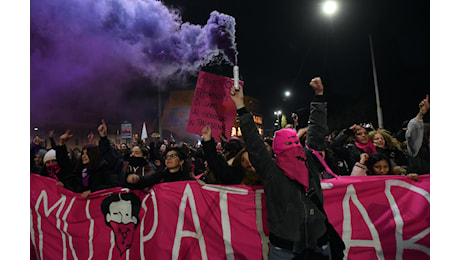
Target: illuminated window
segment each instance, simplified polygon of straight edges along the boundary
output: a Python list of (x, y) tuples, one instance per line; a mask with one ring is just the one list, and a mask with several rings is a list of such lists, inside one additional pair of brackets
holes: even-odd
[(238, 136), (238, 137), (242, 136), (241, 131), (242, 130), (238, 127), (232, 127), (232, 131), (231, 135), (234, 136)]

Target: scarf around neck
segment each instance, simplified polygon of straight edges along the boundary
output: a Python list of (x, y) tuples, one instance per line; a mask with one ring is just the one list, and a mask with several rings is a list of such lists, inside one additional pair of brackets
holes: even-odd
[(370, 139), (369, 139), (367, 144), (362, 144), (356, 141), (355, 140), (355, 145), (369, 155), (369, 156), (377, 152), (375, 147)]

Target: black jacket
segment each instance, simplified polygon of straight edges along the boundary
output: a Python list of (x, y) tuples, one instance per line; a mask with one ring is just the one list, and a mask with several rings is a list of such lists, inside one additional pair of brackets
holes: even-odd
[(346, 171), (347, 169), (346, 175), (350, 175), (353, 167), (355, 163), (360, 161), (360, 155), (365, 152), (356, 146), (354, 142), (352, 143), (346, 143), (349, 137), (354, 134), (353, 130), (349, 129), (344, 129), (335, 138), (329, 148), (334, 152), (335, 160), (343, 160), (347, 163)]
[(243, 179), (245, 175), (243, 169), (240, 167), (235, 167), (231, 166), (222, 158), (218, 156), (216, 148), (216, 143), (212, 137), (211, 140), (203, 142), (203, 147), (204, 153), (208, 162), (209, 167), (214, 174), (218, 183), (220, 184), (233, 185), (239, 185)]
[[(261, 176), (263, 180), (268, 220), (268, 225), (270, 233), (283, 240), (292, 241), (294, 246), (293, 251), (300, 252), (306, 249), (313, 249), (318, 247), (318, 242), (322, 236), (326, 233), (326, 217), (316, 205), (306, 195), (305, 189), (302, 185), (286, 176), (281, 168), (278, 167), (268, 152), (253, 120), (252, 114), (245, 108), (240, 108), (238, 112), (241, 130), (243, 135), (252, 165)], [(312, 102), (310, 105), (311, 109), (309, 125), (309, 129), (307, 133), (307, 144), (310, 148), (321, 150), (325, 145), (325, 139), (320, 137), (327, 131), (327, 121), (326, 102)], [(309, 186), (319, 199), (321, 204), (323, 203), (323, 196), (321, 188), (319, 168), (317, 160), (311, 152), (306, 152), (309, 175)]]
[(107, 137), (101, 137), (99, 143), (98, 148), (103, 159), (98, 166), (89, 173), (89, 186), (87, 187), (83, 186), (82, 181), (82, 176), (80, 171), (76, 171), (73, 169), (73, 165), (67, 153), (67, 149), (66, 145), (60, 145), (56, 146), (56, 158), (60, 167), (62, 172), (66, 174), (64, 185), (68, 188), (77, 193), (81, 193), (87, 190), (91, 190), (93, 192), (100, 190), (123, 186), (122, 178), (124, 177), (121, 170), (122, 168), (122, 162), (111, 145)]

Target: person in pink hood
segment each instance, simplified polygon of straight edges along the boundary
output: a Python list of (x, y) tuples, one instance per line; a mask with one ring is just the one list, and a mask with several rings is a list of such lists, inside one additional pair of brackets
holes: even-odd
[[(269, 251), (269, 259), (332, 259), (342, 259), (345, 247), (343, 241), (328, 221), (327, 216), (323, 208), (323, 195), (321, 189), (319, 163), (311, 150), (303, 148), (295, 130), (286, 128), (277, 131), (274, 136), (273, 143), (273, 150), (276, 160), (272, 160), (272, 156), (267, 150), (263, 139), (259, 134), (252, 115), (245, 106), (244, 101), (243, 86), (237, 92), (233, 86), (229, 92), (236, 106), (241, 130), (252, 165), (260, 175), (263, 182), (268, 220), (270, 246)], [(315, 78), (309, 83), (316, 95), (310, 105), (310, 111), (309, 126), (307, 132), (307, 146), (318, 151), (324, 150), (325, 144), (324, 134), (327, 130), (327, 104), (323, 95), (323, 86), (320, 78)]]

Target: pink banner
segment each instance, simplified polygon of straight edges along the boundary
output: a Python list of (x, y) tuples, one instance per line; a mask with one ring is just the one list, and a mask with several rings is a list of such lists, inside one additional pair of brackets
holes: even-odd
[[(210, 185), (200, 186), (195, 182), (178, 182), (155, 185), (147, 192), (117, 188), (95, 192), (87, 200), (57, 185), (53, 179), (31, 174), (30, 208), (31, 212), (31, 259), (267, 259), (268, 245), (268, 232), (265, 208), (265, 199), (262, 187)], [(330, 221), (342, 236), (347, 246), (346, 255), (349, 259), (429, 259), (429, 227), (430, 215), (429, 176), (421, 176), (417, 183), (403, 176), (366, 176), (362, 177), (341, 177), (336, 180), (323, 181), (325, 205)]]
[[(218, 141), (218, 137), (224, 135), (229, 139), (236, 114), (236, 108), (230, 97), (230, 89), (233, 84), (233, 79), (222, 76), (200, 71), (194, 95), (193, 103), (191, 108), (186, 131), (190, 133), (201, 135), (201, 132), (204, 126), (209, 125), (212, 130), (212, 136)], [(240, 81), (240, 85), (242, 86), (244, 82)]]
[(348, 176), (322, 181), (325, 205), (324, 206), (329, 219), (346, 244), (346, 250), (345, 254), (350, 259), (364, 259), (368, 260), (379, 259), (429, 259), (430, 249), (430, 175), (419, 176), (419, 181), (413, 181), (405, 176), (370, 176), (354, 177)]

